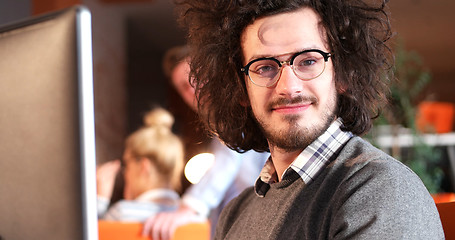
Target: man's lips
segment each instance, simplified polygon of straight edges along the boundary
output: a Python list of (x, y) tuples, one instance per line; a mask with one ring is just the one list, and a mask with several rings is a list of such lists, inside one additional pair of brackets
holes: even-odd
[(309, 108), (314, 104), (318, 104), (317, 98), (312, 96), (303, 96), (299, 95), (291, 99), (285, 98), (281, 98), (271, 101), (269, 108), (271, 112), (281, 113), (286, 114), (297, 114), (307, 110)]
[(301, 104), (296, 104), (282, 105), (276, 106), (272, 108), (272, 111), (280, 113), (285, 113), (289, 114), (298, 113), (307, 109), (311, 106), (312, 103), (299, 103)]

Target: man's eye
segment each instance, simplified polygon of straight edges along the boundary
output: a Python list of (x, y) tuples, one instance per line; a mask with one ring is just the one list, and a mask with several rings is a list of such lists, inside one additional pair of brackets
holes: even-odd
[(257, 68), (256, 69), (254, 72), (261, 75), (276, 71), (276, 67), (269, 65), (263, 65), (265, 66), (261, 66)]
[(315, 59), (304, 59), (306, 60), (302, 60), (298, 62), (297, 66), (300, 67), (308, 67), (313, 65), (316, 64), (317, 60)]
[(260, 61), (250, 67), (250, 70), (255, 74), (268, 77), (271, 73), (272, 75), (275, 74), (278, 70), (279, 66), (275, 63), (272, 61)]

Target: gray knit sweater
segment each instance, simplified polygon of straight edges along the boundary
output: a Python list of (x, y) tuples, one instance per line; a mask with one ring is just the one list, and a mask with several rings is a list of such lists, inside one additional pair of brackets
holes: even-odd
[(353, 137), (343, 148), (331, 163), (309, 186), (304, 183), (297, 173), (291, 174), (280, 182), (272, 184), (264, 197), (258, 197), (252, 187), (246, 190), (229, 204), (223, 211), (217, 226), (215, 239), (252, 239), (256, 240), (275, 239), (283, 240), (294, 239), (379, 239), (383, 240), (398, 239), (445, 239), (438, 213), (434, 201), (419, 178), (407, 167), (358, 137)]

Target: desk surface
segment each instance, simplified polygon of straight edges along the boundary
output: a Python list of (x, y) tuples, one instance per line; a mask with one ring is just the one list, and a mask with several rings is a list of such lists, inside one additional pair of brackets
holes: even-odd
[[(376, 144), (381, 148), (389, 148), (393, 146), (404, 147), (408, 147), (412, 146), (418, 137), (411, 134), (401, 134), (396, 136), (390, 135), (383, 135), (375, 138)], [(449, 132), (451, 133), (437, 134), (424, 134), (420, 135), (420, 139), (421, 139), (427, 144), (431, 146), (451, 146), (455, 145), (455, 132)]]

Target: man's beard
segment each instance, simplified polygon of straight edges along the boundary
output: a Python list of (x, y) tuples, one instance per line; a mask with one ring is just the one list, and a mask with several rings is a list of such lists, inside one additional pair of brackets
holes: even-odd
[[(294, 115), (285, 116), (284, 120), (288, 123), (288, 128), (279, 128), (261, 119), (255, 118), (268, 141), (270, 146), (274, 146), (287, 151), (294, 151), (304, 149), (314, 141), (327, 130), (336, 117), (336, 111), (328, 106), (324, 106), (322, 118), (317, 122), (308, 126), (300, 126), (299, 123), (300, 116)], [(288, 101), (291, 103), (303, 102), (303, 97), (298, 97)], [(335, 101), (333, 106), (337, 106), (336, 97), (331, 101)], [(313, 104), (317, 103), (317, 100), (313, 100)], [(280, 103), (287, 100), (281, 100)]]

